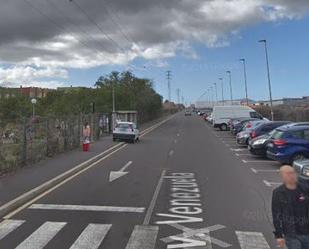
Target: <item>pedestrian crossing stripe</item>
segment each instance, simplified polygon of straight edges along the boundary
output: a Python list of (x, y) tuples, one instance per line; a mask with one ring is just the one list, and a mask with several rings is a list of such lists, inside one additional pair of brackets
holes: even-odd
[[(15, 249), (42, 249), (68, 224), (65, 222), (52, 222), (48, 221), (44, 223), (28, 237), (18, 245)], [(95, 224), (91, 223), (84, 229), (69, 249), (98, 249), (103, 242), (112, 227), (112, 224)], [(126, 249), (155, 249), (159, 230), (159, 226), (136, 225), (127, 243)], [(270, 247), (262, 233), (242, 231), (236, 231), (236, 234), (240, 247), (233, 246), (233, 248), (250, 249), (270, 249)], [(0, 225), (0, 241), (13, 232), (22, 226), (26, 222), (23, 220), (4, 220)], [(208, 243), (208, 246), (216, 242), (212, 237), (198, 237), (200, 241), (209, 241), (212, 243)]]
[(100, 245), (104, 239), (110, 229), (112, 225), (98, 224), (89, 224), (86, 228), (81, 234), (75, 242), (70, 248), (71, 249), (97, 249)]
[(45, 247), (49, 242), (52, 238), (53, 239), (56, 235), (67, 223), (63, 222), (46, 222), (42, 225), (33, 233), (25, 240), (18, 246), (14, 249), (41, 249)]
[(0, 240), (7, 236), (10, 233), (16, 229), (24, 223), (26, 221), (20, 220), (5, 220), (1, 223), (0, 224)]
[(248, 232), (236, 231), (236, 233), (241, 249), (270, 249), (270, 247), (263, 235), (262, 233), (252, 232)]

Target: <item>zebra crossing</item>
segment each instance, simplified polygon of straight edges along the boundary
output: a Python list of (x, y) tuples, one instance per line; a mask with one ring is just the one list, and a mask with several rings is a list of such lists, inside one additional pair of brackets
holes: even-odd
[[(47, 221), (40, 226), (14, 249), (42, 249), (53, 240), (53, 238), (68, 224), (65, 222), (53, 222)], [(84, 229), (69, 249), (98, 249), (104, 242), (104, 240), (112, 228), (112, 224), (99, 224), (89, 223)], [(126, 245), (125, 249), (155, 249), (159, 232), (159, 226), (143, 225), (136, 225)], [(235, 234), (238, 240), (239, 245), (229, 245), (230, 248), (253, 249), (270, 249), (270, 247), (262, 233), (241, 231), (235, 231)], [(22, 226), (27, 221), (21, 220), (4, 220), (0, 225), (0, 241)], [(211, 246), (210, 240), (207, 240), (207, 245)], [(228, 246), (223, 246), (221, 247), (225, 248)], [(186, 239), (188, 237), (184, 235)], [(176, 248), (182, 248), (181, 246)]]
[[(18, 245), (15, 249), (43, 249), (46, 245), (52, 241), (52, 239), (68, 224), (65, 222), (50, 222), (48, 221), (43, 224), (28, 237)], [(103, 242), (109, 231), (111, 230), (112, 226), (111, 224), (89, 224), (82, 232), (76, 240), (69, 249), (97, 249)], [(139, 226), (135, 226), (126, 248), (127, 249), (155, 249), (157, 237), (159, 230), (159, 226)], [(26, 222), (22, 220), (4, 220), (0, 225), (0, 241), (7, 236), (23, 225)]]

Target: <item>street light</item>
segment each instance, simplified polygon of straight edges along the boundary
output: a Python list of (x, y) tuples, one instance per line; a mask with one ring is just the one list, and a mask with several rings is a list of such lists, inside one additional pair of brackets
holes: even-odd
[(215, 90), (216, 98), (216, 102), (218, 105), (218, 98), (217, 87), (217, 83), (214, 83)]
[(219, 78), (219, 79), (221, 82), (222, 96), (222, 104), (224, 105), (225, 100), (224, 99), (224, 89), (223, 78)]
[(244, 59), (240, 59), (240, 60), (243, 64), (244, 69), (244, 73), (245, 87), (246, 101), (248, 107), (249, 105), (248, 92), (247, 83), (247, 79), (246, 64), (246, 60)]
[(232, 75), (231, 71), (227, 71), (225, 72), (229, 75), (229, 79), (230, 91), (231, 105), (233, 105), (233, 97), (232, 82), (232, 78), (231, 73)]
[(31, 99), (32, 107), (32, 114), (34, 120), (35, 114), (35, 105), (37, 104), (37, 100), (34, 98)]
[(266, 60), (267, 68), (268, 81), (269, 93), (270, 100), (271, 116), (273, 122), (274, 120), (273, 103), (272, 94), (271, 82), (270, 73), (269, 60), (268, 55), (267, 40), (260, 40), (259, 42), (264, 44)]
[(212, 106), (214, 106), (214, 95), (213, 88), (211, 85), (210, 90), (211, 90), (211, 94)]

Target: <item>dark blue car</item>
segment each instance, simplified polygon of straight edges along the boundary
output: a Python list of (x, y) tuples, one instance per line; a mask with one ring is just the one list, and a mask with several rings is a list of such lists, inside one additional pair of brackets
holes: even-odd
[(267, 157), (274, 160), (278, 161), (284, 164), (291, 164), (295, 161), (301, 160), (309, 157), (309, 126), (282, 126), (284, 127), (277, 128), (272, 137), (270, 142), (267, 146)]

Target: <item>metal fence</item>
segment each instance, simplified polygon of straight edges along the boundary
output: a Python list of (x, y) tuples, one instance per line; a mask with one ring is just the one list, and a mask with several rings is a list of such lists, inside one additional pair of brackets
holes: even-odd
[(51, 157), (57, 154), (77, 148), (82, 144), (82, 130), (85, 122), (89, 123), (91, 130), (91, 135), (92, 141), (99, 140), (101, 136), (106, 136), (110, 131), (110, 115), (106, 114), (93, 114), (89, 115), (83, 115), (68, 117), (54, 117), (42, 118), (38, 117), (34, 119), (10, 120), (0, 121), (0, 173), (11, 171), (23, 165), (34, 163), (47, 157)]

